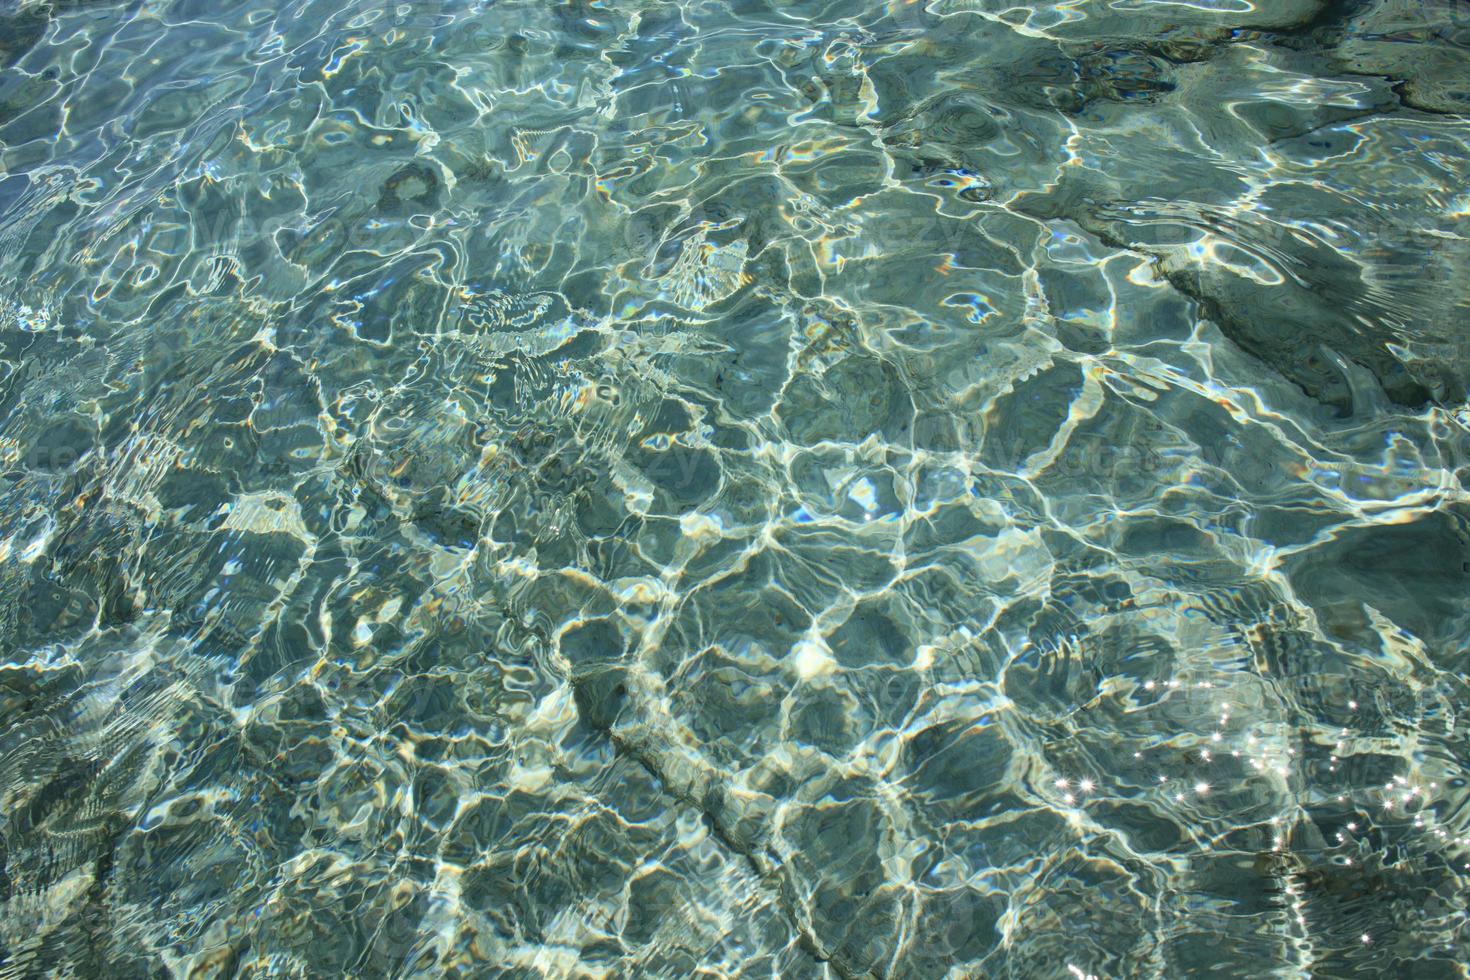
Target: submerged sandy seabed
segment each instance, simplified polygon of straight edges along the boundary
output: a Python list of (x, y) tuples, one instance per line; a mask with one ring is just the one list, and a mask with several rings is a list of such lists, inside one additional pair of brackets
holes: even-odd
[(1461, 976), (1470, 856), (1463, 715), (1470, 585), (1466, 340), (1470, 9), (1447, 0), (1219, 2), (427, 2), (23, 2), (0, 6), (0, 976), (1033, 977)]

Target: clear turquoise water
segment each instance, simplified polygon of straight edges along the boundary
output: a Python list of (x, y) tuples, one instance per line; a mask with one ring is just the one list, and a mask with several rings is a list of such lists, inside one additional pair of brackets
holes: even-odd
[(1463, 977), (1470, 865), (1469, 345), (1470, 5), (1447, 1), (892, 0), (0, 1), (0, 977)]

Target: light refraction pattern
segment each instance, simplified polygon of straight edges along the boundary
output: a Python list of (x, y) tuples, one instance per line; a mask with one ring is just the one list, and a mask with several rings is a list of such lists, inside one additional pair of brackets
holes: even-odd
[(1454, 0), (565, 0), (0, 0), (0, 977), (1415, 977), (1463, 977), (1470, 867), (1470, 603), (1470, 345), (1470, 6)]

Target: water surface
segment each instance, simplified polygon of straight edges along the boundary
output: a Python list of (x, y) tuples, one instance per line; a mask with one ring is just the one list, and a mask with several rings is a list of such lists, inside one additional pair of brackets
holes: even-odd
[(1463, 977), (1470, 846), (1470, 689), (1469, 347), (1470, 7), (1453, 0), (926, 0), (425, 0), (0, 0), (0, 977)]

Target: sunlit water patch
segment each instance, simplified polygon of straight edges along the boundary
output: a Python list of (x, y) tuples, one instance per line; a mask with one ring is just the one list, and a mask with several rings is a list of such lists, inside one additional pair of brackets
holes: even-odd
[(1004, 1), (305, 0), (0, 0), (0, 977), (806, 977), (1463, 976), (1470, 871), (1466, 651), (1470, 651), (1469, 286), (1470, 9), (1455, 0)]

